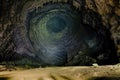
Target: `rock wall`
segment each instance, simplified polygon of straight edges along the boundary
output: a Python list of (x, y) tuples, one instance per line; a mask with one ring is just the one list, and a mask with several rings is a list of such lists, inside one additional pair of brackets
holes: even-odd
[[(110, 35), (112, 40), (113, 38), (117, 51), (118, 55), (120, 55), (120, 0), (67, 0), (69, 1), (65, 0), (1, 0), (0, 3), (0, 58), (1, 56), (0, 60), (11, 60), (10, 55), (11, 57), (16, 56), (14, 57), (20, 56), (16, 54), (17, 49), (13, 35), (17, 35), (16, 34), (15, 32), (18, 28), (22, 30), (18, 30), (17, 33), (23, 36), (18, 36), (19, 40), (22, 40), (24, 38), (25, 34), (20, 34), (25, 32), (24, 29), (24, 27), (20, 27), (23, 26), (24, 26), (24, 18), (21, 14), (21, 13), (24, 14), (25, 10), (30, 6), (34, 6), (38, 4), (42, 7), (43, 3), (51, 2), (49, 3), (58, 2), (65, 2), (75, 6), (77, 8), (75, 9), (82, 10), (84, 14), (85, 11), (83, 10), (90, 10), (88, 11), (87, 15), (85, 12), (84, 18), (85, 18), (83, 22), (90, 24), (94, 27), (96, 27), (96, 29), (99, 29), (99, 27), (97, 28), (96, 25), (100, 25), (96, 23), (100, 21), (93, 17), (100, 17), (101, 20), (102, 18), (102, 23), (101, 23), (105, 28), (105, 29), (110, 31)], [(95, 15), (93, 13), (99, 14), (97, 15)], [(18, 51), (22, 51), (24, 49), (22, 49)], [(88, 15), (92, 15), (91, 16), (87, 16), (88, 13)], [(89, 11), (91, 11), (94, 13), (89, 12)], [(34, 3), (34, 4), (32, 3), (33, 1)], [(22, 31), (24, 32), (19, 32)], [(20, 26), (18, 26), (19, 24)]]

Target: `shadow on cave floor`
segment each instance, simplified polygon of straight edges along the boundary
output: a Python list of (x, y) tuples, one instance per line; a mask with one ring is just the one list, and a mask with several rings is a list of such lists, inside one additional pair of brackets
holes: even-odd
[[(87, 80), (120, 80), (120, 77), (94, 77), (89, 79)], [(0, 77), (0, 80), (9, 80), (9, 78), (7, 77)]]
[(9, 78), (7, 77), (0, 77), (0, 80), (9, 80)]
[(120, 77), (93, 77), (89, 79), (87, 80), (120, 80)]

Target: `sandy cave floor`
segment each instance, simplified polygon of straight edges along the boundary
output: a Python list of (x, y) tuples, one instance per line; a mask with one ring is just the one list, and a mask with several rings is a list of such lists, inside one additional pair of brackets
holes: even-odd
[(54, 67), (38, 68), (30, 69), (26, 69), (15, 67), (11, 67), (7, 68), (3, 66), (0, 66), (0, 80), (120, 80), (120, 66), (118, 63), (117, 65), (113, 65), (99, 66), (88, 66), (90, 67), (84, 66), (68, 67)]

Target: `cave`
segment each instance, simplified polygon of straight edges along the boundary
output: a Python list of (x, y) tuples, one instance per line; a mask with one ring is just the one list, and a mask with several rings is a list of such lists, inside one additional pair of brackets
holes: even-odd
[[(104, 21), (104, 18), (115, 15), (116, 18), (117, 14), (113, 13), (102, 15), (102, 13), (97, 12), (96, 9), (95, 2), (89, 1), (70, 0), (60, 1), (47, 1), (45, 2), (41, 0), (42, 1), (26, 1), (28, 0), (22, 1), (11, 1), (7, 0), (9, 1), (1, 1), (1, 7), (0, 11), (1, 23), (0, 29), (1, 33), (0, 52), (0, 60), (1, 64), (8, 63), (12, 63), (15, 65), (24, 65), (26, 64), (32, 66), (32, 65), (37, 66), (90, 66), (94, 63), (96, 63), (100, 65), (108, 65), (117, 64), (119, 61), (119, 57), (118, 46), (116, 46), (119, 42), (114, 37), (114, 33), (111, 32), (112, 27), (112, 23), (107, 23), (109, 22)], [(88, 3), (92, 5), (94, 5), (92, 9)], [(88, 5), (87, 9), (85, 4), (86, 5)]]
[[(13, 2), (8, 0), (8, 2), (6, 1), (1, 1), (3, 4), (1, 8), (1, 49), (0, 51), (1, 63), (12, 61), (14, 64), (19, 65), (26, 64), (44, 66), (71, 66), (92, 65), (93, 63), (97, 63), (101, 65), (115, 64), (119, 62), (119, 58), (115, 41), (110, 30), (111, 25), (104, 25), (102, 19), (102, 15), (99, 14), (93, 10), (88, 8), (86, 8), (83, 6), (85, 2), (83, 1), (79, 1), (53, 2), (45, 2), (39, 1), (39, 4), (34, 1), (27, 1), (16, 2), (18, 1)], [(34, 5), (32, 6), (28, 6), (32, 4)], [(10, 5), (10, 8), (6, 7)], [(74, 4), (77, 3), (76, 5)]]

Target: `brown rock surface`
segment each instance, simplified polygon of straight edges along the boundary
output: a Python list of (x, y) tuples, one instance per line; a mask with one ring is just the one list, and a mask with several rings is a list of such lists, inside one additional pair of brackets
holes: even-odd
[(40, 68), (25, 70), (19, 70), (19, 69), (15, 71), (6, 71), (0, 72), (0, 80), (120, 80), (120, 65), (110, 65), (108, 66), (99, 66), (97, 67), (93, 66), (89, 67), (85, 66), (79, 67), (78, 66), (74, 67), (52, 67), (44, 68)]

